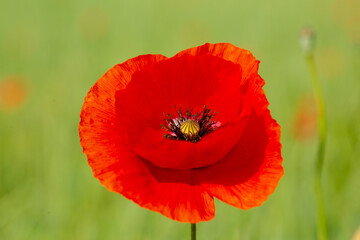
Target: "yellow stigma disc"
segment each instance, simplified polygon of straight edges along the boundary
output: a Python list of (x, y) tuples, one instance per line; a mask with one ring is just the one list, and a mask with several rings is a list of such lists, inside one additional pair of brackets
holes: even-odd
[(196, 121), (189, 119), (181, 123), (180, 129), (183, 134), (188, 136), (190, 137), (197, 136), (198, 132), (199, 132), (200, 128), (199, 124)]

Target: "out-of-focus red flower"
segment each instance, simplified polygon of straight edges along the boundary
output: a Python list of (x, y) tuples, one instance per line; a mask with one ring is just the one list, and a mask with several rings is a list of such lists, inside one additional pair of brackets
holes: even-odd
[(88, 93), (81, 111), (81, 121), (79, 127), (80, 141), (94, 175), (108, 190), (119, 193), (143, 207), (160, 213), (177, 221), (194, 223), (211, 220), (215, 215), (214, 197), (241, 209), (248, 209), (261, 205), (275, 189), (283, 174), (280, 139), (280, 127), (270, 114), (266, 97), (262, 88), (264, 81), (258, 74), (258, 62), (250, 52), (227, 43), (209, 44), (185, 50), (170, 58), (160, 55), (142, 55), (115, 66), (99, 79)]
[(5, 77), (1, 82), (0, 80), (0, 108), (4, 111), (13, 111), (20, 107), (24, 102), (26, 98), (27, 93), (23, 78), (19, 76), (9, 76)]
[(293, 134), (295, 138), (302, 141), (310, 139), (316, 136), (317, 125), (318, 113), (316, 108), (316, 104), (315, 99), (311, 96), (306, 96), (304, 97), (303, 97), (299, 100), (297, 108), (297, 112), (295, 113), (295, 117), (293, 125)]

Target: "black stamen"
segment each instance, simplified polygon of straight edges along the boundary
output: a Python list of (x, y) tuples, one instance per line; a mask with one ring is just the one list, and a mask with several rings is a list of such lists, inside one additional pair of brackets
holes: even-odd
[[(181, 105), (177, 111), (175, 106), (177, 117), (172, 114), (167, 114), (163, 113), (164, 117), (165, 124), (161, 124), (162, 128), (166, 130), (164, 137), (172, 140), (181, 140), (190, 141), (194, 143), (198, 142), (203, 136), (210, 133), (216, 129), (216, 123), (219, 122), (213, 119), (217, 113), (216, 111), (211, 112), (211, 110), (207, 108), (207, 105), (204, 105), (203, 110), (197, 112), (193, 115), (192, 113), (193, 109), (187, 109), (184, 117), (182, 111)], [(190, 137), (182, 132), (180, 128), (183, 122), (190, 119), (196, 121), (199, 125), (199, 131), (195, 137), (193, 136)]]

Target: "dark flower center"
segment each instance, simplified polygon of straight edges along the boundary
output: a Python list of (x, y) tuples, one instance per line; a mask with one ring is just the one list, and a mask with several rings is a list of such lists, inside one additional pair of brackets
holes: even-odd
[(167, 124), (162, 124), (162, 126), (166, 131), (163, 137), (173, 140), (182, 140), (189, 141), (195, 143), (199, 141), (203, 136), (212, 132), (218, 127), (220, 123), (213, 119), (217, 113), (216, 111), (211, 112), (211, 110), (205, 105), (202, 110), (192, 115), (192, 109), (187, 108), (185, 115), (183, 115), (181, 106), (177, 111), (176, 109), (177, 117), (172, 114), (164, 114), (164, 120)]

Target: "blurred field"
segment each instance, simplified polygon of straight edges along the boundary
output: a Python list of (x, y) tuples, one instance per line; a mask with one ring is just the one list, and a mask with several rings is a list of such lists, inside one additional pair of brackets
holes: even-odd
[(198, 224), (198, 239), (288, 239), (316, 239), (316, 219), (312, 183), (312, 172), (316, 149), (310, 79), (298, 40), (300, 28), (309, 23), (317, 30), (316, 61), (323, 87), (329, 127), (323, 178), (330, 239), (351, 239), (360, 222), (360, 0), (253, 1), (157, 0), (151, 1), (141, 0), (93, 1), (75, 0), (23, 1), (0, 1), (0, 89), (8, 79), (16, 82), (5, 92), (14, 91), (9, 97), (0, 97), (0, 240), (32, 239), (36, 240), (59, 239), (113, 239), (136, 240), (159, 239), (189, 239), (190, 226), (169, 220), (159, 214), (141, 208), (117, 194), (109, 192), (93, 177), (79, 143), (78, 128), (80, 110), (86, 93), (99, 77), (114, 65), (141, 54), (158, 53), (171, 56), (181, 50), (208, 42), (229, 42), (252, 51), (261, 62), (260, 72), (266, 83), (265, 88), (273, 115), (281, 125), (285, 174), (275, 192), (262, 207), (244, 211), (216, 201), (216, 218), (210, 222)]

